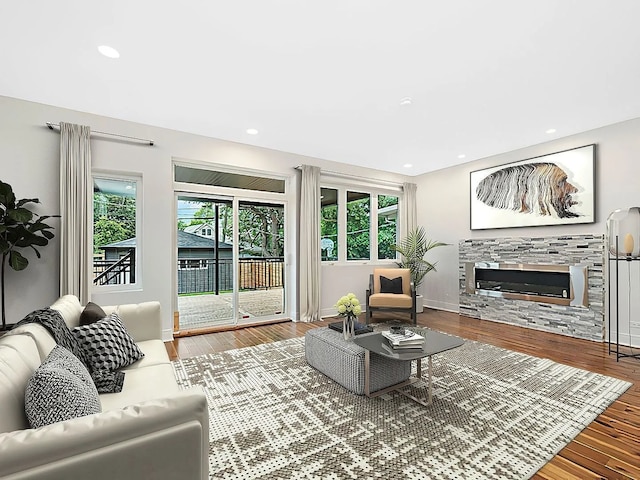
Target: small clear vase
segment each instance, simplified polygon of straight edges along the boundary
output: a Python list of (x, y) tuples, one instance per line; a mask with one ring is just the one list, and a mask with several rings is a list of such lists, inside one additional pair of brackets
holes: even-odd
[(355, 336), (355, 329), (356, 317), (352, 315), (345, 315), (343, 318), (343, 335), (345, 340), (352, 340)]

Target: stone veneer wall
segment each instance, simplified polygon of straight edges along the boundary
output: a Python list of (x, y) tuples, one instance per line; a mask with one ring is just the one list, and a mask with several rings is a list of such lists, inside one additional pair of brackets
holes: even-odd
[[(459, 266), (460, 314), (476, 318), (519, 325), (525, 327), (596, 341), (604, 341), (604, 323), (603, 308), (604, 286), (603, 272), (604, 254), (604, 235), (568, 235), (555, 237), (525, 237), (463, 240), (459, 242)], [(465, 263), (479, 261), (524, 264), (559, 264), (568, 265), (583, 264), (588, 266), (588, 282), (589, 308), (557, 305), (521, 300), (515, 300), (471, 294), (465, 292)]]

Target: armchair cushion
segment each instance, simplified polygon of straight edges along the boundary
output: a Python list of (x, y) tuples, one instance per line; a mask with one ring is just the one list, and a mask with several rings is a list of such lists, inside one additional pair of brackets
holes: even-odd
[(402, 282), (402, 277), (398, 277), (390, 279), (382, 275), (380, 277), (380, 293), (401, 294), (403, 293)]
[(368, 306), (382, 308), (395, 308), (412, 309), (412, 299), (411, 295), (386, 293), (380, 293), (378, 294), (372, 294), (369, 298)]
[(409, 269), (391, 268), (375, 268), (373, 272), (373, 288), (370, 294), (375, 294), (382, 293), (381, 285), (382, 277), (389, 279), (401, 278), (402, 294), (411, 295), (411, 278)]

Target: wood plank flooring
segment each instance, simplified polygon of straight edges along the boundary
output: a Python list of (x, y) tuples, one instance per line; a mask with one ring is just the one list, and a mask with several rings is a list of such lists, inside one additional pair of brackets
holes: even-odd
[[(567, 479), (640, 479), (640, 359), (626, 358), (616, 362), (614, 355), (608, 355), (608, 344), (594, 342), (493, 322), (478, 320), (447, 312), (425, 309), (424, 313), (418, 315), (418, 324), (437, 330), (535, 356), (633, 382), (633, 386), (616, 401), (534, 476), (534, 480)], [(183, 358), (250, 346), (302, 336), (309, 329), (326, 326), (328, 321), (310, 323), (289, 322), (175, 339), (165, 345), (172, 359)]]

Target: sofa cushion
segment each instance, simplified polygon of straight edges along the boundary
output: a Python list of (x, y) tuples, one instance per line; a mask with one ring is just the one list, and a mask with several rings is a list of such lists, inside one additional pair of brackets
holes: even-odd
[(102, 308), (98, 305), (92, 302), (88, 302), (81, 314), (79, 320), (79, 326), (90, 324), (100, 320), (106, 317), (107, 315)]
[(54, 302), (50, 307), (51, 309), (59, 311), (68, 327), (71, 329), (79, 325), (79, 319), (82, 311), (82, 307), (77, 297), (69, 294), (61, 297)]
[(115, 306), (102, 306), (103, 310), (109, 315), (113, 312), (117, 313), (130, 336), (137, 342), (154, 339), (162, 339), (162, 316), (160, 310), (160, 303), (156, 301), (150, 301), (137, 304), (127, 304)]
[(123, 388), (120, 393), (107, 393), (99, 395), (103, 411), (116, 409), (146, 401), (169, 396), (182, 391), (177, 382), (172, 364), (160, 364), (158, 365), (135, 369), (126, 371)]
[(33, 372), (37, 369), (41, 362), (38, 350), (33, 339), (26, 335), (7, 335), (0, 337), (0, 433), (29, 428), (29, 424), (26, 417), (24, 407), (24, 394), (27, 383)]
[(159, 340), (143, 340), (145, 341), (136, 342), (136, 344), (144, 354), (143, 358), (122, 369), (125, 372), (135, 369), (162, 364), (171, 364), (171, 362), (167, 350), (163, 341)]
[(6, 334), (3, 338), (8, 338), (12, 336), (26, 336), (30, 337), (37, 347), (39, 355), (38, 365), (47, 357), (56, 344), (54, 339), (44, 326), (36, 323), (31, 323), (29, 324), (23, 324), (14, 328)]
[(27, 383), (24, 396), (25, 412), (31, 428), (38, 428), (45, 425), (100, 412), (101, 406), (97, 390), (87, 370), (77, 357), (63, 347), (56, 345), (49, 355), (35, 371)]
[(89, 325), (79, 326), (72, 330), (78, 340), (81, 347), (87, 355), (92, 371), (108, 371), (112, 372), (129, 365), (142, 358), (144, 354), (134, 342), (119, 318), (117, 313), (113, 312), (107, 317)]

